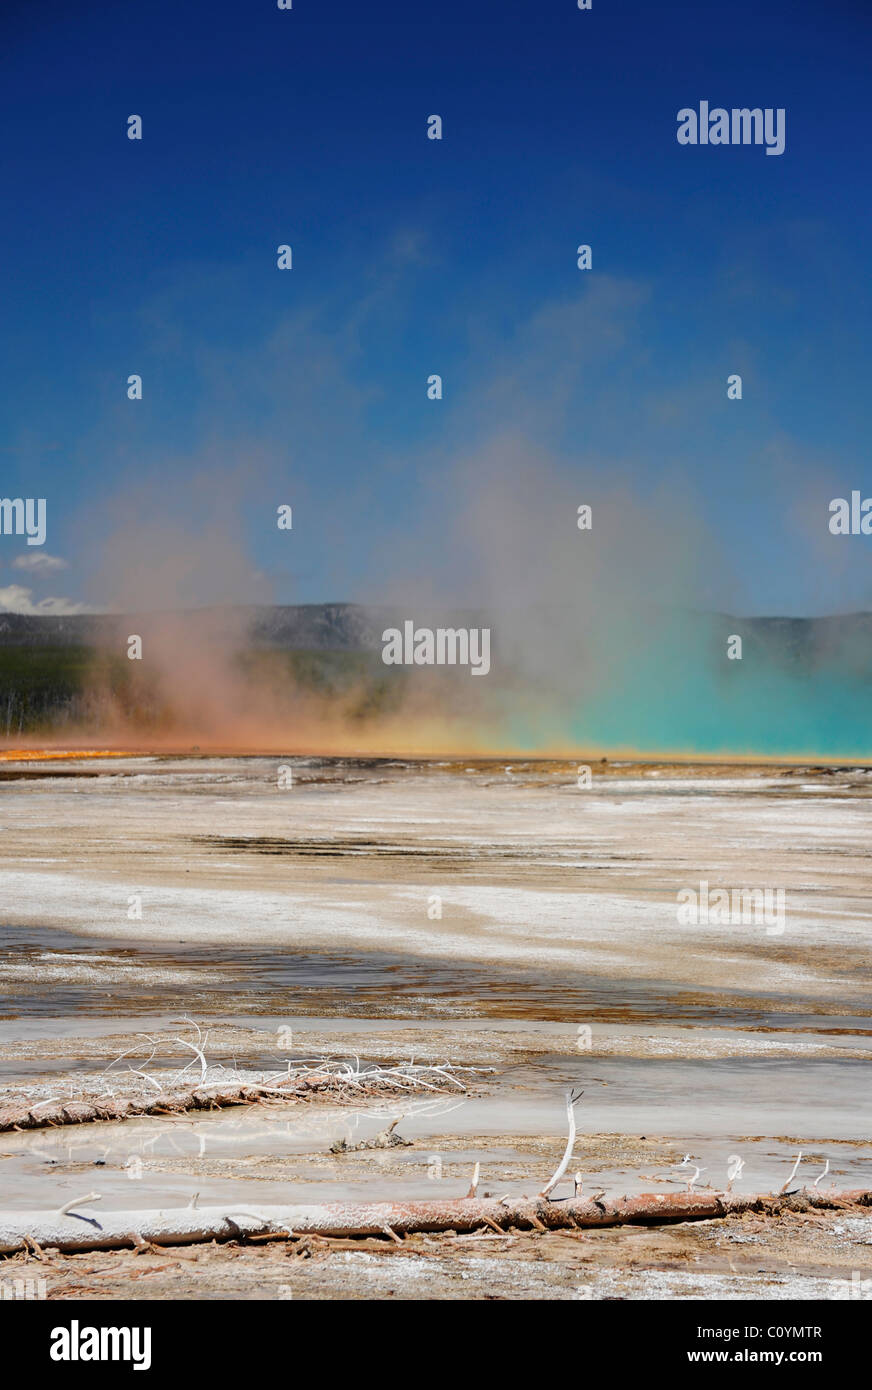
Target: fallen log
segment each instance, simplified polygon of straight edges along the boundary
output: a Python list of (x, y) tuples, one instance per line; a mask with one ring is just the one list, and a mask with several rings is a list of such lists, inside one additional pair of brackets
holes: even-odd
[(284, 1206), (192, 1207), (157, 1210), (101, 1212), (99, 1217), (88, 1212), (83, 1198), (78, 1212), (0, 1211), (0, 1255), (27, 1249), (28, 1243), (70, 1251), (124, 1248), (141, 1244), (178, 1245), (269, 1236), (285, 1238), (307, 1235), (342, 1237), (382, 1236), (387, 1227), (398, 1236), (415, 1233), (470, 1232), (479, 1228), (552, 1230), (639, 1224), (660, 1224), (708, 1219), (746, 1212), (775, 1216), (783, 1212), (872, 1207), (872, 1189), (822, 1193), (806, 1189), (784, 1195), (762, 1194), (739, 1196), (722, 1193), (643, 1194), (615, 1199), (460, 1199), (398, 1203), (334, 1203)]
[[(241, 1084), (232, 1086), (196, 1088), (139, 1098), (110, 1097), (82, 1100), (42, 1102), (31, 1106), (9, 1105), (0, 1107), (0, 1132), (35, 1129), (101, 1121), (120, 1120), (147, 1115), (172, 1115), (198, 1109), (213, 1109), (255, 1103), (269, 1094), (276, 1095), (276, 1087)], [(308, 1088), (301, 1086), (287, 1089), (280, 1094), (290, 1102), (301, 1099)]]
[(0, 1132), (22, 1131), (104, 1121), (119, 1121), (142, 1116), (171, 1116), (198, 1110), (210, 1110), (268, 1102), (298, 1103), (320, 1098), (343, 1102), (405, 1097), (411, 1094), (452, 1094), (459, 1083), (451, 1077), (442, 1080), (439, 1068), (417, 1067), (398, 1080), (391, 1071), (374, 1068), (368, 1071), (346, 1072), (319, 1070), (264, 1082), (250, 1079), (232, 1083), (224, 1081), (183, 1088), (175, 1087), (136, 1097), (104, 1095), (82, 1099), (8, 1103), (0, 1106)]

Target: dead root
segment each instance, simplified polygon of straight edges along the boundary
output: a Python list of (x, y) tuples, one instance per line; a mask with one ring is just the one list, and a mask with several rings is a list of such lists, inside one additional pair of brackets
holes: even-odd
[(385, 1129), (371, 1139), (352, 1144), (341, 1138), (331, 1145), (329, 1153), (338, 1154), (368, 1150), (383, 1149), (400, 1146), (412, 1146), (412, 1142), (396, 1134), (395, 1129), (403, 1117), (399, 1116)]

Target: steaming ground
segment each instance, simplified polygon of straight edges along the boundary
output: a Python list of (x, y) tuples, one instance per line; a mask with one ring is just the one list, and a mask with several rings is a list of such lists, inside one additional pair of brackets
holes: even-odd
[[(287, 1055), (444, 1060), (496, 1068), (456, 1102), (404, 1103), (407, 1149), (329, 1155), (333, 1139), (369, 1137), (385, 1124), (385, 1111), (235, 1112), (189, 1121), (157, 1120), (1, 1137), (0, 1167), (5, 1207), (57, 1206), (95, 1185), (106, 1208), (236, 1200), (287, 1201), (353, 1196), (445, 1196), (464, 1192), (475, 1160), (494, 1193), (534, 1191), (556, 1166), (564, 1140), (563, 1090), (583, 1086), (576, 1157), (589, 1190), (664, 1191), (686, 1179), (678, 1164), (687, 1151), (715, 1188), (724, 1185), (728, 1155), (745, 1157), (744, 1190), (780, 1188), (800, 1147), (810, 1182), (828, 1161), (838, 1188), (872, 1183), (868, 1086), (871, 985), (868, 835), (872, 778), (866, 770), (695, 768), (595, 765), (593, 788), (578, 789), (575, 763), (410, 763), (263, 759), (92, 759), (3, 766), (16, 777), (0, 787), (0, 1084), (8, 1095), (47, 1096), (97, 1088), (104, 1068), (130, 1046), (149, 1056), (142, 1032), (158, 1040), (158, 1061), (180, 1057), (181, 1012), (210, 1027), (210, 1058), (264, 1067)], [(650, 1237), (632, 1287), (603, 1272), (592, 1296), (726, 1297), (732, 1265), (695, 1233), (680, 1258), (681, 1279), (668, 1274), (672, 1236)], [(770, 936), (763, 926), (679, 926), (675, 894), (706, 879), (712, 887), (786, 889), (784, 933)], [(816, 1249), (781, 1257), (782, 1235), (755, 1233), (755, 1254), (762, 1297), (807, 1296), (794, 1281), (844, 1278), (844, 1260)], [(404, 1296), (469, 1296), (470, 1288), (431, 1251), (425, 1271), (390, 1262)], [(511, 1296), (562, 1296), (563, 1263), (550, 1253), (540, 1292), (524, 1295), (518, 1260), (493, 1256), (489, 1291)], [(337, 1261), (333, 1289), (380, 1296), (361, 1262)], [(221, 1273), (199, 1272), (190, 1294), (227, 1296)], [(869, 1266), (869, 1242), (851, 1243), (852, 1268)], [(293, 1296), (323, 1296), (331, 1280), (306, 1282)], [(293, 786), (279, 789), (278, 767), (292, 767)], [(128, 1175), (132, 1155), (143, 1165), (136, 1183)], [(606, 1247), (621, 1261), (626, 1239)]]

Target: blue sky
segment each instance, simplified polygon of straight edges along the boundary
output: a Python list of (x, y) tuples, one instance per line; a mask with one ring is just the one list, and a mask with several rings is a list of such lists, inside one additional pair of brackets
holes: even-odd
[[(408, 583), (475, 603), (484, 596), (476, 550), (491, 551), (481, 487), (502, 498), (542, 472), (533, 533), (573, 523), (567, 508), (590, 497), (626, 501), (635, 528), (651, 516), (651, 551), (699, 553), (692, 577), (659, 593), (745, 612), (809, 613), (872, 607), (869, 539), (828, 536), (827, 501), (857, 488), (871, 496), (870, 384), (868, 11), (854, 3), (665, 4), (596, 0), (588, 13), (566, 0), (426, 4), (297, 0), (289, 13), (264, 0), (56, 4), (6, 3), (2, 15), (3, 328), (0, 358), (0, 496), (46, 496), (53, 570), (15, 537), (0, 537), (0, 591), (23, 605), (268, 599), (284, 603), (379, 598)], [(677, 145), (676, 112), (703, 99), (714, 105), (786, 108), (786, 152)], [(294, 505), (294, 532), (276, 531), (275, 508)], [(576, 269), (575, 246), (592, 244), (593, 271)], [(726, 377), (743, 374), (743, 401), (727, 401)], [(293, 245), (294, 270), (276, 270), (278, 244)], [(128, 374), (143, 376), (144, 400), (126, 400)], [(126, 139), (128, 114), (143, 116), (143, 141)], [(444, 118), (442, 142), (425, 139), (431, 112)], [(441, 373), (445, 399), (427, 401), (426, 380)], [(648, 594), (645, 561), (632, 578)]]

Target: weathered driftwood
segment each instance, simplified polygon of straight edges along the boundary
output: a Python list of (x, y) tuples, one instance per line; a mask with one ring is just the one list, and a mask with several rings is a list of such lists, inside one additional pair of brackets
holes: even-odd
[[(59, 1098), (48, 1101), (0, 1105), (0, 1133), (103, 1121), (118, 1121), (145, 1115), (158, 1116), (174, 1115), (196, 1110), (209, 1110), (267, 1102), (299, 1103), (323, 1097), (332, 1100), (355, 1100), (407, 1096), (411, 1093), (450, 1093), (450, 1081), (457, 1090), (459, 1084), (453, 1076), (444, 1082), (436, 1075), (436, 1084), (428, 1077), (439, 1069), (417, 1068), (400, 1083), (388, 1073), (367, 1072), (343, 1073), (314, 1071), (268, 1082), (223, 1082), (186, 1088), (169, 1088), (135, 1098), (107, 1095), (85, 1099), (65, 1101)], [(424, 1071), (428, 1079), (419, 1078), (416, 1071)]]
[(0, 1132), (24, 1130), (109, 1120), (121, 1120), (144, 1115), (170, 1115), (198, 1109), (215, 1109), (258, 1102), (269, 1096), (279, 1095), (290, 1102), (302, 1099), (320, 1087), (308, 1078), (287, 1087), (246, 1084), (190, 1088), (133, 1099), (109, 1096), (85, 1100), (40, 1102), (30, 1106), (20, 1104), (0, 1106)]
[(638, 1224), (654, 1224), (706, 1219), (750, 1211), (776, 1216), (781, 1212), (872, 1206), (872, 1190), (821, 1193), (805, 1189), (786, 1195), (761, 1194), (746, 1196), (710, 1193), (645, 1194), (617, 1199), (579, 1200), (461, 1198), (443, 1201), (416, 1201), (405, 1203), (334, 1203), (287, 1206), (234, 1206), (92, 1213), (85, 1201), (68, 1213), (0, 1211), (0, 1254), (12, 1253), (36, 1244), (71, 1252), (142, 1245), (143, 1241), (166, 1246), (274, 1235), (278, 1238), (308, 1235), (340, 1237), (381, 1236), (388, 1230), (396, 1236), (418, 1232), (469, 1232), (482, 1227), (548, 1230)]

